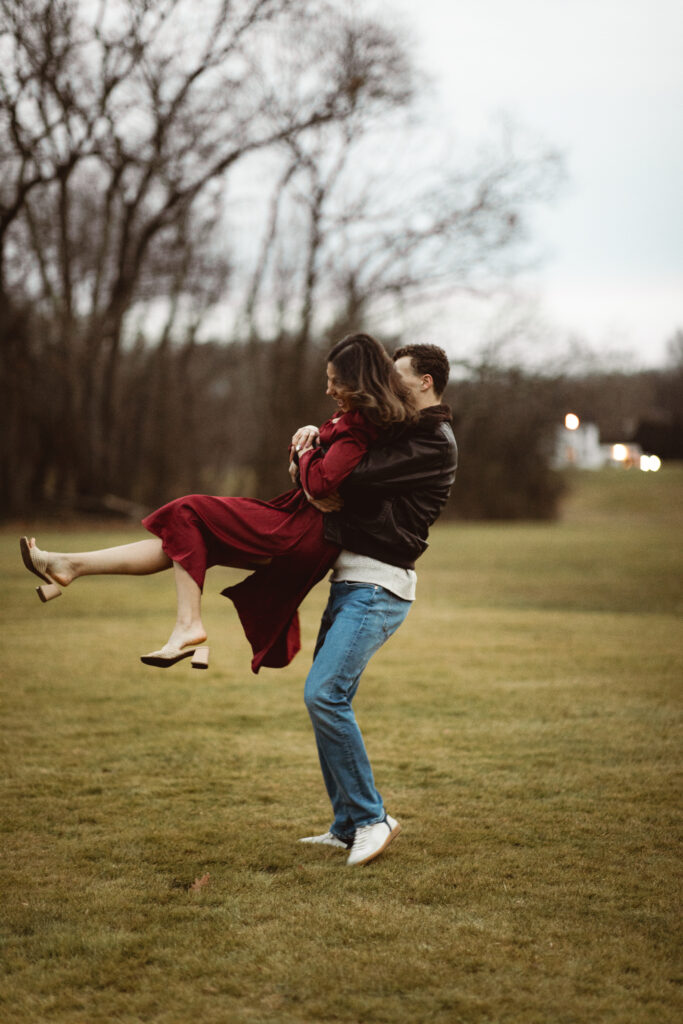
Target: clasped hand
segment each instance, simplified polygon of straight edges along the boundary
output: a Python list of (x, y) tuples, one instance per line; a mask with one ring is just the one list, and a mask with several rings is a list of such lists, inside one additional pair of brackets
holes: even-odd
[[(299, 475), (298, 466), (291, 456), (295, 452), (299, 455), (317, 446), (319, 431), (316, 425), (307, 425), (299, 428), (292, 437), (290, 445), (290, 457), (289, 474), (294, 483), (299, 483)], [(325, 497), (316, 499), (304, 490), (307, 499), (315, 508), (324, 513), (339, 511), (343, 506), (343, 500), (337, 491), (333, 492)]]

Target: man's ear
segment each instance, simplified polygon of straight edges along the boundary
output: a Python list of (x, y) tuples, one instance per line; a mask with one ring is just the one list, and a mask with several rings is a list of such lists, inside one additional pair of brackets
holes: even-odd
[(420, 391), (426, 391), (433, 387), (433, 377), (429, 374), (423, 374), (421, 380)]

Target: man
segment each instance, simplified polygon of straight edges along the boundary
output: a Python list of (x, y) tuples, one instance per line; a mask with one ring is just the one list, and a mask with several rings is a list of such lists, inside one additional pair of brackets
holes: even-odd
[[(330, 597), (322, 620), (304, 696), (314, 730), (322, 773), (335, 816), (328, 832), (299, 841), (349, 850), (347, 865), (364, 865), (379, 855), (400, 831), (400, 824), (386, 813), (352, 708), (360, 677), (371, 657), (404, 621), (416, 593), (415, 559), (426, 550), (428, 531), (443, 507), (455, 478), (457, 450), (452, 430), (450, 410), (440, 403), (449, 375), (448, 359), (440, 347), (424, 344), (401, 347), (394, 355), (396, 368), (413, 395), (420, 414), (418, 423), (390, 445), (373, 447), (341, 487), (342, 508), (328, 500), (317, 504), (326, 514), (325, 537), (343, 548), (332, 570)], [(295, 446), (308, 444), (316, 428), (308, 427), (299, 429), (291, 441)]]

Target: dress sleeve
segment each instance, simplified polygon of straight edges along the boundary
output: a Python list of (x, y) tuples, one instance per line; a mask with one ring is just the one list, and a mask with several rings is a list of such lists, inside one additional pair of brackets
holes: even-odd
[(335, 490), (361, 460), (379, 432), (360, 412), (345, 413), (335, 425), (330, 439), (331, 443), (327, 449), (320, 448), (311, 450), (299, 456), (299, 467), (301, 483), (305, 491), (314, 498), (323, 498)]

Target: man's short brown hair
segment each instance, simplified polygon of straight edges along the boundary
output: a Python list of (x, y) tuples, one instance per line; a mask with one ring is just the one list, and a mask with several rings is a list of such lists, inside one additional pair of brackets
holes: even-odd
[(438, 346), (426, 343), (417, 343), (403, 346), (396, 350), (393, 355), (394, 361), (405, 356), (410, 358), (412, 367), (417, 375), (429, 374), (432, 378), (435, 392), (439, 399), (443, 394), (447, 386), (450, 370), (448, 358), (444, 350)]

